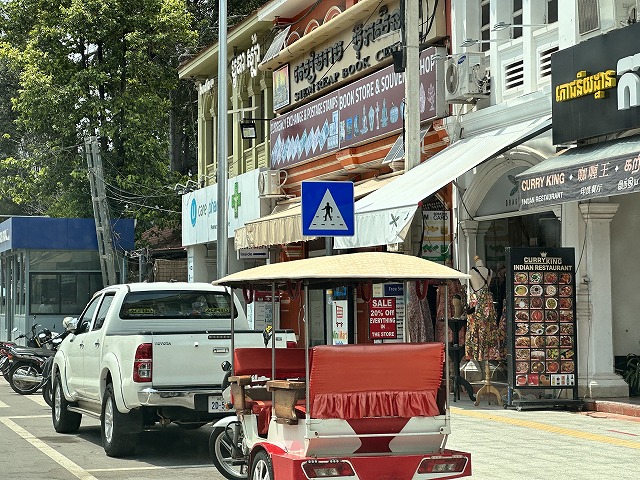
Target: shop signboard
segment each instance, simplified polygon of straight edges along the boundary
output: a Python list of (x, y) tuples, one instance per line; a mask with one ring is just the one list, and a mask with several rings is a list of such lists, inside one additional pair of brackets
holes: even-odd
[(396, 321), (396, 297), (372, 297), (369, 302), (369, 329), (370, 339), (374, 340), (395, 339), (397, 336)]
[[(182, 197), (182, 246), (213, 242), (217, 241), (217, 184), (186, 193)], [(233, 238), (235, 230), (243, 226), (246, 222), (254, 220), (267, 213), (267, 206), (262, 204), (256, 193), (260, 169), (255, 169), (249, 172), (228, 179), (227, 191), (228, 195), (228, 238)]]
[[(390, 61), (393, 52), (401, 48), (400, 31), (402, 21), (399, 0), (392, 0), (386, 4), (382, 4), (374, 15), (369, 14), (364, 22), (357, 22), (352, 28), (345, 28), (326, 41), (317, 45), (301, 59), (291, 62), (291, 102), (296, 103), (317, 95), (324, 90), (329, 90), (366, 73)], [(274, 103), (274, 109), (278, 109)]]
[[(354, 146), (401, 131), (403, 126), (405, 85), (403, 73), (395, 73), (392, 65), (388, 66), (306, 105), (270, 120), (271, 168), (283, 168), (298, 164), (340, 149)], [(418, 99), (421, 122), (432, 120), (444, 116), (446, 111), (441, 83), (437, 74), (440, 62), (436, 61), (437, 47), (429, 47), (420, 54), (420, 81)]]
[(445, 264), (451, 259), (451, 253), (452, 237), (450, 229), (450, 212), (446, 210), (430, 210), (422, 209), (423, 221), (423, 236), (421, 244), (421, 257), (438, 263)]
[[(577, 355), (575, 253), (573, 248), (521, 248), (507, 247), (507, 254), (507, 349), (509, 394), (507, 403), (512, 403), (512, 390), (529, 389), (568, 389), (573, 391), (573, 400), (577, 400)], [(559, 403), (556, 398), (552, 403)], [(524, 401), (518, 401), (519, 406)]]
[(262, 331), (268, 326), (273, 326), (275, 321), (275, 328), (279, 328), (280, 318), (280, 296), (275, 296), (275, 309), (272, 311), (272, 298), (270, 293), (260, 291), (256, 291), (254, 301), (248, 304), (247, 305), (247, 317), (250, 329)]
[(640, 127), (640, 81), (639, 60), (640, 46), (637, 40), (640, 36), (640, 22), (586, 40), (570, 48), (560, 50), (551, 56), (553, 143), (557, 145)]
[[(541, 173), (525, 174), (518, 177), (520, 192), (520, 210), (524, 210), (562, 203), (636, 192), (640, 191), (640, 149), (632, 153), (616, 156), (592, 156), (592, 161), (586, 163), (582, 162), (573, 163), (569, 161), (563, 162), (562, 167)], [(608, 144), (619, 142), (621, 140), (615, 140), (578, 148), (582, 155), (588, 156), (587, 150), (601, 148), (605, 150)], [(571, 153), (567, 153), (567, 161), (571, 157)]]

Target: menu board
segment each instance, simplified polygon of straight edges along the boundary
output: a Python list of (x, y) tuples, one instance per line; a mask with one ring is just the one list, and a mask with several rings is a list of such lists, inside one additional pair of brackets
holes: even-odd
[(577, 392), (577, 379), (575, 263), (574, 248), (516, 248), (508, 247), (507, 252), (508, 275), (507, 282), (507, 322), (509, 370), (510, 388), (570, 388)]

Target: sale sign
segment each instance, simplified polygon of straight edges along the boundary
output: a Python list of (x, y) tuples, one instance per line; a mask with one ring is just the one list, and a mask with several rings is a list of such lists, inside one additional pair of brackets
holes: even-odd
[(369, 330), (371, 339), (396, 339), (396, 297), (380, 297), (378, 298), (372, 298), (369, 303)]

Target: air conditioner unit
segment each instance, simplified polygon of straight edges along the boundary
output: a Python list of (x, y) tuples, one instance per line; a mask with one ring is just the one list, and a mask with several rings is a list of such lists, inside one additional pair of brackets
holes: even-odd
[(477, 98), (484, 98), (488, 96), (488, 86), (487, 72), (485, 64), (485, 53), (475, 52), (457, 55), (445, 62), (445, 100), (450, 103), (468, 103)]
[(283, 193), (281, 188), (287, 180), (287, 172), (284, 170), (266, 170), (260, 172), (258, 178), (258, 192), (260, 197), (271, 196), (281, 196)]

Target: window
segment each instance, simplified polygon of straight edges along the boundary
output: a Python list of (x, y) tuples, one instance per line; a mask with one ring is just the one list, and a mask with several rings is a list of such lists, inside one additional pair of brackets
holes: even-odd
[[(174, 291), (155, 291), (133, 292), (128, 293), (123, 302), (120, 313), (121, 319), (137, 319), (141, 318), (154, 319), (198, 318), (207, 319), (228, 319), (231, 311), (231, 298), (229, 294), (221, 292), (203, 291)], [(235, 318), (239, 312), (234, 310)]]
[(110, 307), (114, 299), (115, 293), (107, 293), (104, 297), (99, 309), (93, 326), (92, 331), (100, 330), (105, 321)]
[(36, 314), (60, 314), (76, 316), (84, 307), (94, 293), (103, 287), (101, 273), (94, 272), (80, 273), (49, 273), (31, 272), (30, 277), (30, 312)]
[[(490, 0), (482, 0), (481, 3), (481, 29), (480, 27), (481, 40), (490, 40)], [(480, 46), (481, 51), (488, 51), (490, 47), (490, 43), (481, 43)]]
[[(523, 19), (522, 0), (513, 0), (512, 21), (512, 25), (523, 25)], [(522, 28), (512, 28), (512, 38), (514, 39), (522, 37)]]
[(546, 23), (549, 24), (556, 23), (558, 20), (558, 0), (547, 0)]
[(98, 296), (94, 297), (81, 315), (78, 320), (78, 326), (75, 332), (82, 333), (88, 331), (91, 321), (98, 305), (101, 297), (99, 294)]

